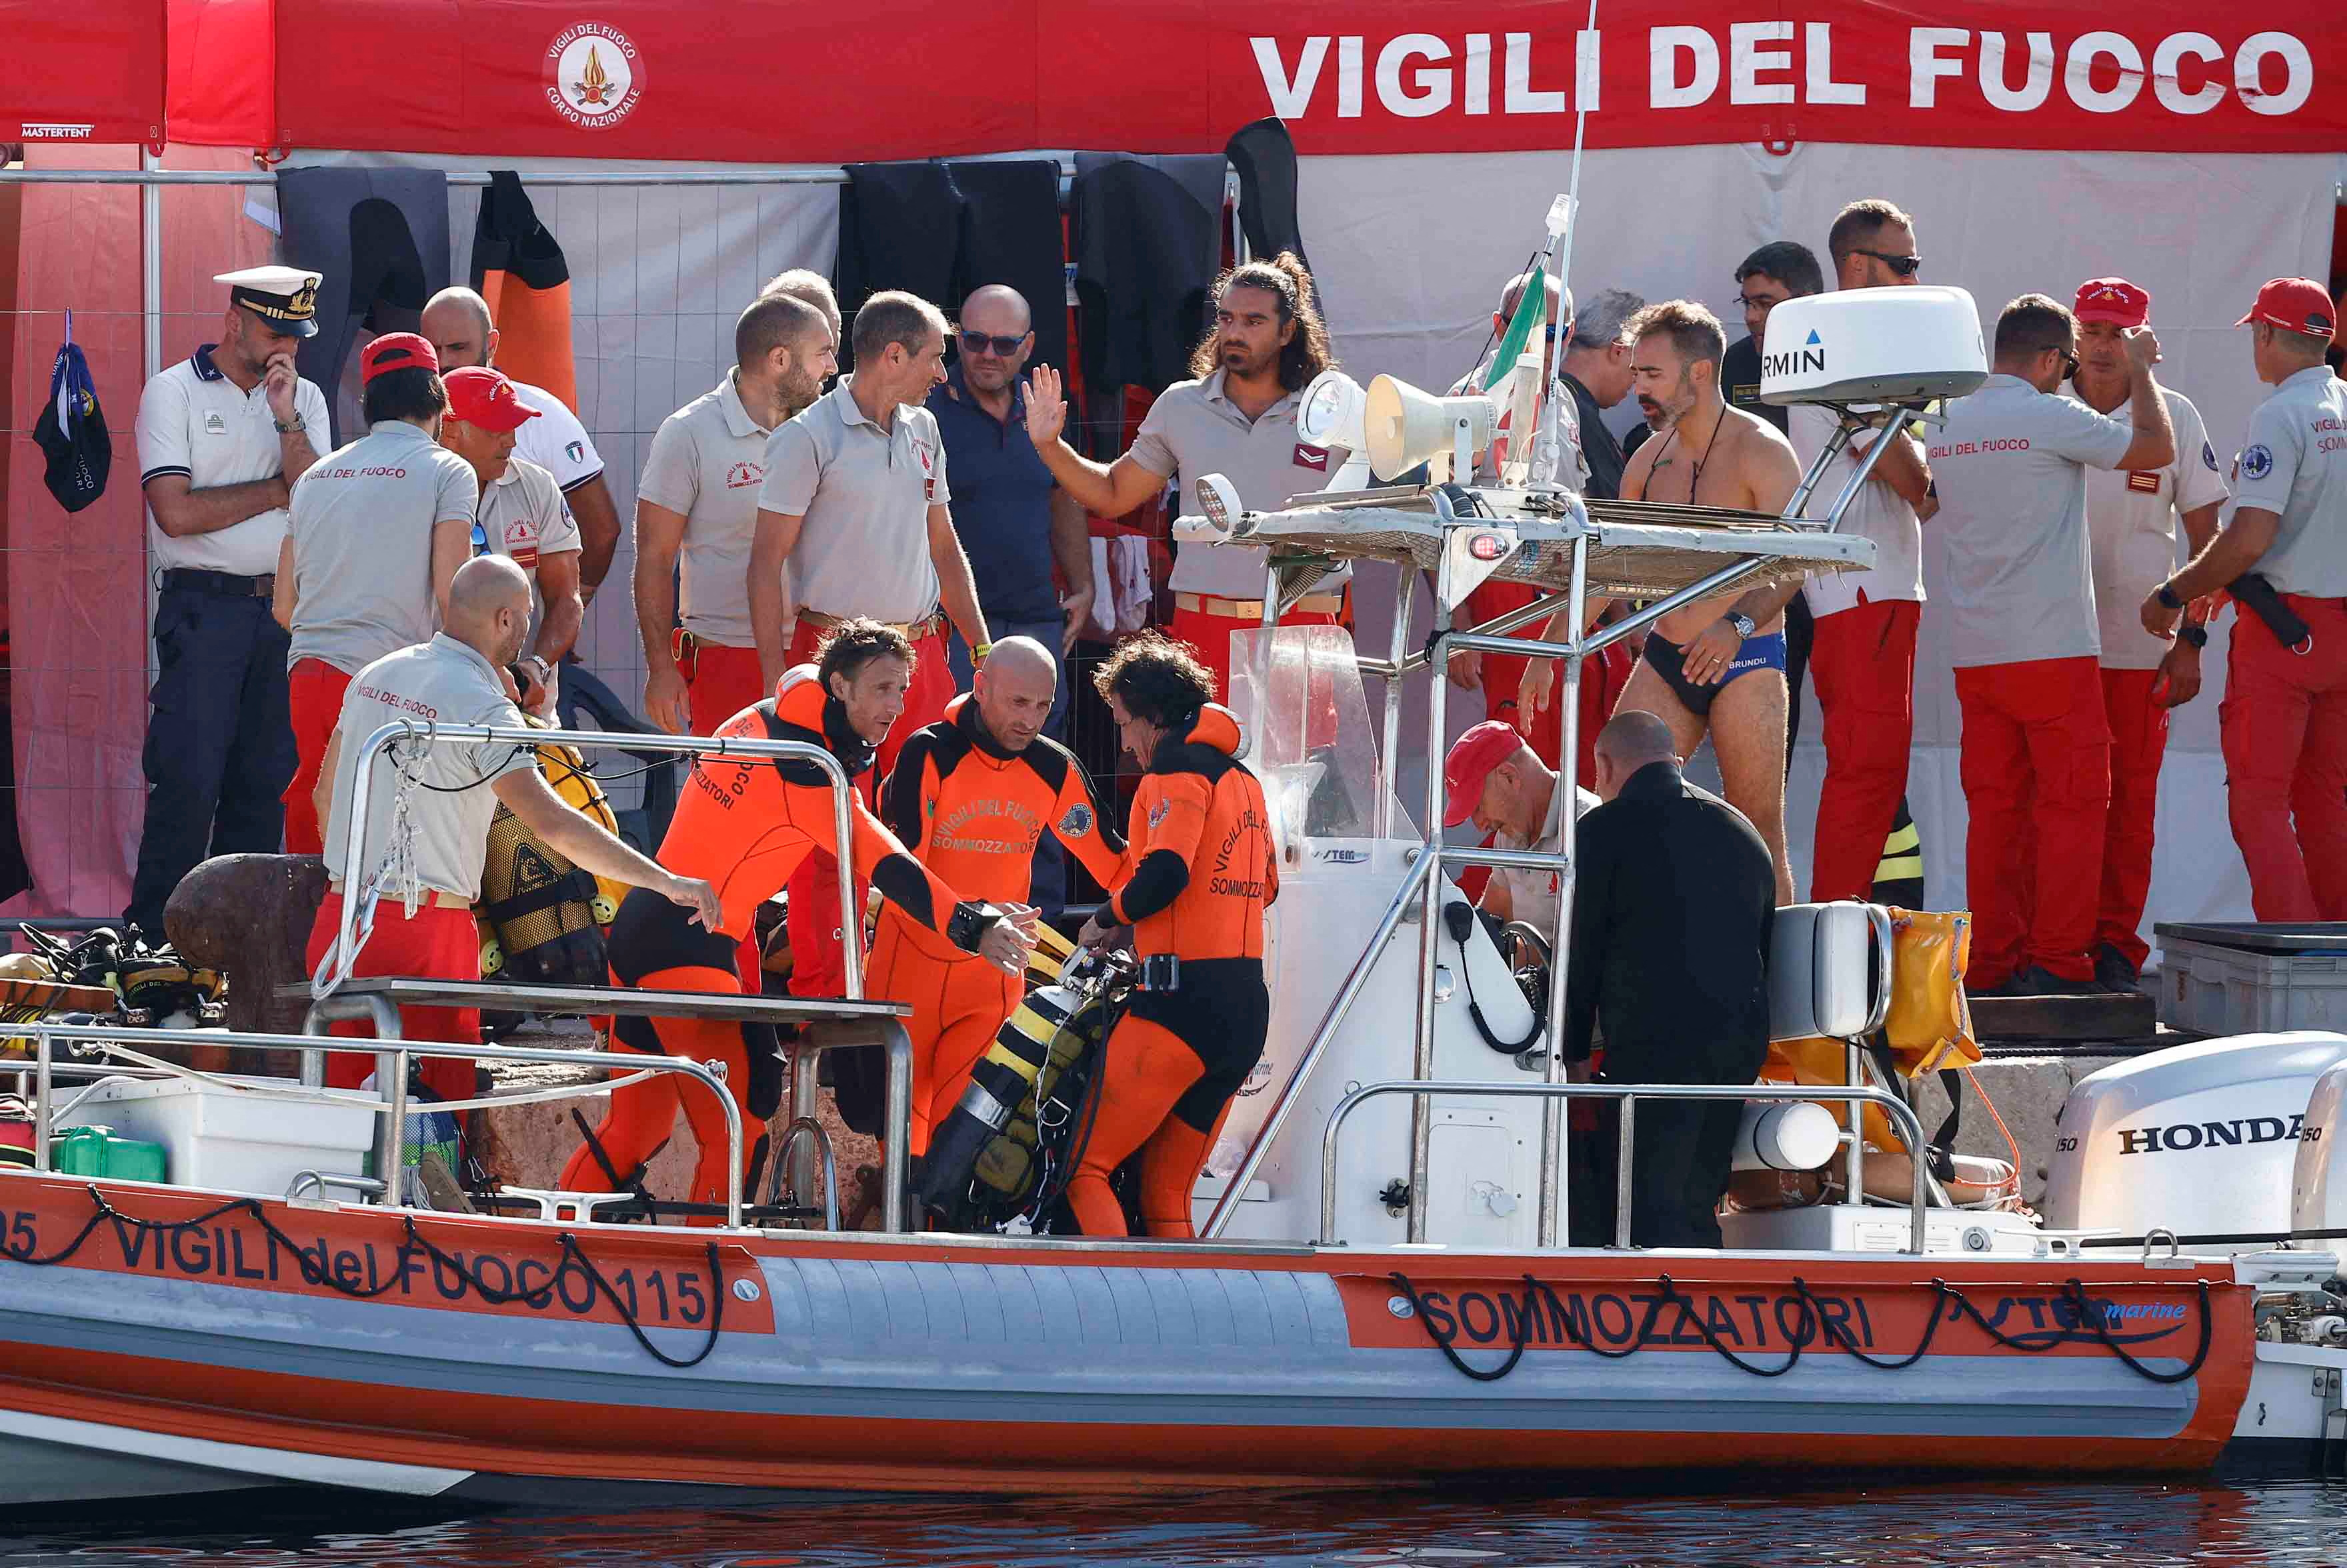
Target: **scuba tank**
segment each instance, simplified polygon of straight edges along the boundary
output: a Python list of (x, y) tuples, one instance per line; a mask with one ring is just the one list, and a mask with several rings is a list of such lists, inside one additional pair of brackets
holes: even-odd
[[(601, 986), (610, 979), (604, 930), (615, 917), (626, 886), (593, 876), (549, 846), (500, 803), (492, 818), (476, 914), (480, 938), (480, 969), (483, 979), (528, 984)], [(536, 748), (540, 773), (556, 794), (584, 816), (616, 835), (616, 818), (599, 784), (575, 748), (542, 743)], [(522, 1014), (484, 1011), (483, 1029), (493, 1039), (518, 1026)], [(532, 727), (547, 727), (542, 720), (528, 719)]]
[[(482, 977), (528, 983), (605, 984), (608, 970), (602, 930), (614, 917), (625, 886), (594, 877), (545, 844), (501, 804), (493, 815), (476, 917), (482, 931)], [(556, 793), (575, 809), (609, 831), (616, 832), (616, 819), (599, 784), (575, 749), (542, 744), (537, 748), (540, 772)]]
[(996, 1041), (980, 1060), (956, 1109), (933, 1132), (917, 1193), (923, 1205), (949, 1227), (997, 1226), (1024, 1209), (1038, 1189), (1042, 1147), (1052, 1135), (1063, 1133), (1072, 1119), (1061, 1098), (1089, 1076), (1081, 1071), (1122, 1009), (1122, 998), (1130, 989), (1132, 965), (1124, 956), (1071, 952), (1052, 983), (1034, 988), (999, 1031)]

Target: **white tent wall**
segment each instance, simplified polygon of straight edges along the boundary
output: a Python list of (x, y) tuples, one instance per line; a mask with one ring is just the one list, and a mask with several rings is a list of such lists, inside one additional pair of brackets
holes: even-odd
[[(2166, 382), (2198, 405), (2222, 464), (2229, 465), (2250, 412), (2263, 395), (2236, 322), (2260, 283), (2279, 274), (2328, 278), (2339, 159), (2327, 156), (2240, 156), (1917, 149), (1817, 144), (1781, 156), (1753, 145), (1601, 150), (1586, 154), (1570, 280), (1582, 299), (1608, 285), (1706, 302), (1739, 337), (1733, 267), (1756, 246), (1797, 239), (1821, 255), (1830, 218), (1850, 199), (1881, 195), (1915, 215), (1926, 280), (1970, 289), (1990, 325), (2007, 299), (2036, 290), (2065, 302), (2082, 280), (2124, 274), (2150, 290)], [(1474, 362), (1500, 286), (1540, 243), (1542, 216), (1570, 177), (1569, 153), (1312, 158), (1302, 160), (1302, 223), (1329, 306), (1338, 353), (1358, 378), (1388, 372), (1426, 387), (1447, 385)], [(2223, 690), (2225, 633), (2211, 637), (2203, 694), (2175, 714), (2163, 776), (2150, 919), (2249, 918), (2247, 879), (2227, 825), (2217, 714)], [(1957, 764), (1961, 724), (1943, 637), (1927, 604), (1922, 625), (1910, 802), (1926, 844), (1929, 897), (1936, 907), (1963, 907), (1965, 812)], [(1788, 785), (1788, 825), (1799, 886), (1804, 892), (1823, 759), (1813, 696), (1809, 698)], [(1382, 651), (1390, 620), (1389, 592), (1357, 593), (1361, 645)], [(1452, 691), (1451, 733), (1481, 717), (1481, 698)], [(1926, 527), (1926, 594), (1944, 572), (1940, 545)], [(1418, 801), (1419, 758), (1404, 764), (1404, 800)], [(1625, 401), (1611, 422), (1625, 429), (1636, 415)]]
[[(606, 583), (589, 610), (576, 649), (580, 660), (633, 709), (641, 706), (645, 670), (632, 597), (635, 487), (652, 436), (669, 414), (713, 387), (733, 364), (733, 324), (764, 282), (790, 267), (810, 267), (829, 275), (837, 247), (839, 189), (835, 184), (661, 185), (662, 176), (701, 170), (650, 161), (500, 159), (495, 165), (519, 172), (540, 220), (560, 243), (571, 272), (571, 316), (579, 414), (606, 463), (605, 478), (621, 522), (621, 538)], [(451, 280), (467, 281), (481, 188), (450, 186)], [(426, 155), (303, 151), (290, 161), (296, 166), (335, 164), (443, 168), (451, 160)], [(530, 177), (552, 172), (641, 176), (643, 184), (580, 186), (534, 182)], [(634, 794), (625, 786), (614, 793), (626, 803)]]

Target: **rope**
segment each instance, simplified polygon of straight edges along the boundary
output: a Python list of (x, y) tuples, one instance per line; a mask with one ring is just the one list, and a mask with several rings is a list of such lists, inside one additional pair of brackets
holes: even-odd
[(36, 1267), (64, 1265), (79, 1252), (100, 1224), (108, 1221), (144, 1233), (173, 1234), (201, 1229), (229, 1214), (248, 1215), (271, 1240), (292, 1254), (302, 1280), (356, 1300), (375, 1299), (400, 1286), (406, 1278), (408, 1259), (419, 1253), (451, 1273), (489, 1306), (520, 1303), (540, 1310), (552, 1303), (562, 1283), (577, 1271), (590, 1287), (608, 1300), (640, 1346), (661, 1364), (680, 1371), (697, 1366), (714, 1351), (722, 1333), (727, 1295), (719, 1249), (714, 1241), (705, 1245), (712, 1317), (700, 1350), (687, 1358), (673, 1357), (651, 1341), (632, 1307), (610, 1284), (568, 1230), (559, 1236), (562, 1260), (543, 1286), (526, 1290), (491, 1286), (457, 1255), (447, 1253), (419, 1230), (413, 1214), (402, 1214), (404, 1237), (395, 1255), (395, 1266), (377, 1285), (361, 1287), (336, 1278), (272, 1218), (260, 1199), (245, 1197), (231, 1198), (192, 1218), (178, 1221), (146, 1220), (114, 1208), (94, 1183), (86, 1188), (93, 1204), (93, 1214), (71, 1240), (44, 1257), (0, 1238), (0, 1258)]
[[(1916, 1366), (1932, 1350), (1942, 1320), (1966, 1317), (1999, 1347), (2034, 1356), (2070, 1342), (2066, 1327), (2008, 1336), (1983, 1316), (1961, 1289), (1936, 1276), (1927, 1284), (1934, 1298), (1916, 1348), (1901, 1358), (1870, 1354), (1830, 1313), (1801, 1276), (1792, 1277), (1794, 1298), (1801, 1304), (1803, 1327), (1790, 1334), (1783, 1363), (1771, 1367), (1748, 1360), (1719, 1338), (1667, 1273), (1656, 1277), (1662, 1305), (1679, 1307), (1683, 1320), (1693, 1323), (1706, 1347), (1742, 1372), (1767, 1379), (1790, 1374), (1811, 1343), (1824, 1343), (1878, 1370), (1896, 1372)], [(1509, 1356), (1499, 1367), (1487, 1369), (1471, 1367), (1457, 1351), (1450, 1337), (1435, 1332), (1422, 1297), (1404, 1272), (1389, 1272), (1388, 1281), (1404, 1296), (1430, 1341), (1457, 1370), (1477, 1382), (1495, 1382), (1510, 1375), (1520, 1363), (1533, 1336), (1534, 1316), (1544, 1298), (1567, 1341), (1609, 1360), (1624, 1360), (1646, 1347), (1646, 1328), (1637, 1327), (1627, 1345), (1617, 1349), (1599, 1345), (1581, 1332), (1549, 1283), (1522, 1275), (1526, 1293)], [(2114, 1337), (2078, 1277), (2066, 1280), (2057, 1299), (2071, 1309), (2099, 1344), (2130, 1370), (2154, 1383), (2174, 1386), (2192, 1379), (2204, 1366), (2214, 1343), (2208, 1281), (2198, 1280), (2199, 1330), (2197, 1349), (2187, 1366), (2173, 1373), (2154, 1370)]]

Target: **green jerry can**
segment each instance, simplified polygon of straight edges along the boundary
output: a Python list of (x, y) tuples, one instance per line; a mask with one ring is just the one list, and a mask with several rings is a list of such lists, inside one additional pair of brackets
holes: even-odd
[(121, 1137), (106, 1126), (90, 1125), (69, 1128), (51, 1139), (51, 1166), (56, 1173), (111, 1179), (164, 1183), (167, 1179), (166, 1150), (163, 1145)]

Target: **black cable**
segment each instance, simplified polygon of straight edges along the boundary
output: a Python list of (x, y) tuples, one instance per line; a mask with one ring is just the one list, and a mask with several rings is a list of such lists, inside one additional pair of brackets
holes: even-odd
[(1527, 1288), (1523, 1312), (1520, 1317), (1515, 1342), (1506, 1360), (1495, 1368), (1480, 1369), (1467, 1363), (1454, 1348), (1450, 1339), (1436, 1334), (1427, 1317), (1424, 1305), (1408, 1276), (1398, 1270), (1389, 1274), (1389, 1280), (1403, 1294), (1431, 1340), (1456, 1369), (1478, 1382), (1497, 1382), (1511, 1374), (1522, 1358), (1532, 1337), (1532, 1324), (1537, 1309), (1536, 1291), (1541, 1287), (1527, 1275)]
[[(1870, 1356), (1824, 1307), (1813, 1289), (1798, 1275), (1791, 1283), (1807, 1327), (1788, 1335), (1785, 1362), (1772, 1368), (1747, 1360), (1724, 1344), (1667, 1274), (1657, 1276), (1660, 1304), (1677, 1307), (1707, 1348), (1741, 1371), (1764, 1378), (1781, 1378), (1793, 1370), (1813, 1342), (1829, 1346), (1878, 1370), (1899, 1372), (1917, 1365), (1932, 1348), (1942, 1319), (1967, 1316), (1993, 1343), (2019, 1353), (2035, 1355), (2075, 1341), (2075, 1331), (2064, 1326), (2018, 1336), (2006, 1335), (1980, 1313), (1962, 1290), (1938, 1276), (1927, 1282), (1934, 1299), (1915, 1350), (1898, 1358)], [(1515, 1369), (1532, 1337), (1534, 1315), (1543, 1299), (1566, 1341), (1609, 1360), (1623, 1360), (1646, 1348), (1648, 1325), (1637, 1327), (1627, 1345), (1616, 1349), (1598, 1345), (1581, 1331), (1550, 1284), (1523, 1274), (1526, 1294), (1515, 1343), (1507, 1360), (1496, 1368), (1481, 1369), (1468, 1364), (1427, 1317), (1424, 1301), (1407, 1276), (1397, 1270), (1387, 1277), (1406, 1297), (1430, 1340), (1460, 1373), (1481, 1382), (1497, 1381)], [(2177, 1385), (2192, 1379), (2205, 1365), (2213, 1345), (2213, 1321), (2207, 1280), (2197, 1280), (2201, 1327), (2197, 1348), (2188, 1366), (2176, 1372), (2157, 1372), (2129, 1352), (2110, 1332), (2078, 1278), (2065, 1282), (2060, 1298), (2108, 1351), (2137, 1375), (2161, 1385)]]
[(190, 1219), (168, 1221), (143, 1219), (116, 1209), (94, 1183), (87, 1187), (94, 1212), (71, 1241), (44, 1258), (0, 1239), (0, 1259), (36, 1266), (60, 1266), (75, 1256), (103, 1221), (144, 1232), (171, 1234), (200, 1229), (224, 1215), (241, 1212), (253, 1220), (268, 1238), (292, 1254), (302, 1280), (356, 1300), (374, 1299), (403, 1285), (408, 1258), (419, 1252), (454, 1274), (488, 1305), (500, 1306), (517, 1302), (541, 1308), (551, 1303), (562, 1281), (577, 1271), (609, 1301), (641, 1347), (662, 1364), (680, 1370), (696, 1366), (713, 1353), (722, 1332), (726, 1290), (719, 1249), (714, 1242), (706, 1245), (706, 1263), (711, 1279), (712, 1319), (701, 1349), (690, 1358), (672, 1358), (651, 1342), (641, 1326), (636, 1311), (614, 1291), (569, 1231), (559, 1237), (564, 1259), (542, 1286), (526, 1289), (492, 1286), (457, 1255), (445, 1252), (417, 1227), (413, 1213), (402, 1214), (404, 1235), (387, 1276), (372, 1286), (357, 1287), (334, 1276), (272, 1218), (259, 1198), (232, 1198)]

